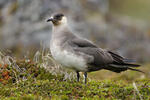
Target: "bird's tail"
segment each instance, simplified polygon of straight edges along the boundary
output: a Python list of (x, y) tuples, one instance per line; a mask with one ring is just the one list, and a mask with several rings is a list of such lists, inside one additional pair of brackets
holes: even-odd
[(138, 69), (133, 69), (136, 67), (140, 67), (140, 65), (138, 64), (132, 63), (136, 61), (131, 59), (126, 59), (117, 54), (110, 51), (109, 52), (113, 58), (114, 60), (114, 61), (112, 64), (111, 63), (109, 68), (106, 69), (108, 69), (115, 72), (120, 73), (121, 72), (130, 69), (128, 70), (132, 70), (144, 73), (144, 72)]
[(109, 67), (108, 67), (104, 69), (110, 70), (114, 72), (120, 73), (120, 72), (128, 70), (139, 71), (137, 72), (146, 73), (138, 69), (132, 68), (136, 66), (133, 66), (121, 65), (110, 64)]
[(122, 62), (124, 63), (117, 63), (115, 62), (112, 64), (125, 66), (134, 67), (140, 67), (142, 65), (130, 63)]

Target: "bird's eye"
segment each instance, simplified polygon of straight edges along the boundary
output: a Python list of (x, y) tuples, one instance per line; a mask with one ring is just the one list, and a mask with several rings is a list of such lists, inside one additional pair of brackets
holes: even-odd
[(54, 18), (58, 20), (62, 20), (60, 19), (64, 16), (61, 14), (57, 14), (57, 16), (56, 14)]
[(56, 16), (54, 17), (56, 18), (60, 18), (62, 16), (58, 15)]

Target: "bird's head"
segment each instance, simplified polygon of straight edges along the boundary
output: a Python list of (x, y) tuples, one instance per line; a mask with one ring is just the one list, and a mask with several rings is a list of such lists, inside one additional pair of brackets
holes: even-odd
[(48, 22), (52, 22), (54, 26), (57, 26), (62, 24), (66, 24), (67, 22), (67, 18), (61, 13), (57, 13), (59, 14), (55, 14), (50, 17), (47, 21)]

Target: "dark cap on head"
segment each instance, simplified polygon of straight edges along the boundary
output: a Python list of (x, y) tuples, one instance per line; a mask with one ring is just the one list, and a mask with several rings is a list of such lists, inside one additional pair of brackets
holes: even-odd
[(47, 22), (52, 21), (54, 23), (60, 21), (64, 15), (65, 14), (60, 13), (52, 15), (52, 17), (47, 20)]

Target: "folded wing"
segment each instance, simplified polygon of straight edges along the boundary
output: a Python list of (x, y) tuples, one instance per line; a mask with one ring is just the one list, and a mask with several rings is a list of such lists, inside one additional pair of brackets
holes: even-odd
[(126, 59), (119, 55), (111, 51), (108, 51), (97, 47), (96, 45), (89, 41), (84, 39), (78, 38), (75, 39), (74, 39), (70, 42), (72, 43), (74, 47), (73, 46), (74, 51), (78, 53), (82, 53), (86, 55), (92, 56), (95, 59), (89, 60), (87, 58), (87, 62), (91, 67), (90, 66), (89, 71), (94, 71), (102, 69), (112, 70), (110, 71), (116, 72), (118, 73), (129, 69), (132, 70), (141, 72), (143, 72), (137, 69), (133, 69), (132, 67), (138, 67), (141, 65), (130, 63), (127, 62), (131, 62), (127, 59)]

